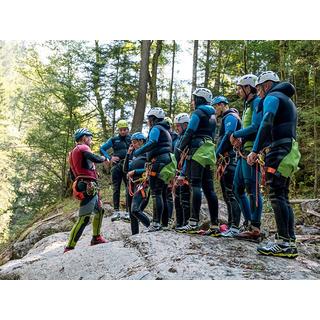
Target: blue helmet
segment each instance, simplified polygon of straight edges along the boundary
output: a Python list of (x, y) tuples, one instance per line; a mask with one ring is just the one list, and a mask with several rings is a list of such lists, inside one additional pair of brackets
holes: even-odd
[(145, 142), (146, 138), (144, 134), (140, 132), (135, 132), (137, 133), (132, 134), (131, 138), (131, 142), (133, 140), (144, 140)]
[(93, 136), (93, 134), (86, 128), (80, 128), (76, 130), (74, 134), (74, 139), (75, 141), (79, 141), (80, 138), (86, 135), (87, 136)]
[(222, 102), (226, 104), (229, 104), (229, 102), (227, 98), (223, 96), (216, 96), (218, 97), (214, 97), (212, 101), (212, 105), (214, 105)]

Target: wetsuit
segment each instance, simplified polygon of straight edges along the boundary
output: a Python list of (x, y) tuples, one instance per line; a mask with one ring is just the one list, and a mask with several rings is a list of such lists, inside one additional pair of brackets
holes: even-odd
[[(181, 151), (188, 146), (189, 150), (187, 160), (187, 173), (190, 178), (191, 188), (191, 205), (192, 209), (191, 216), (189, 220), (189, 224), (194, 226), (198, 225), (200, 212), (202, 196), (201, 187), (203, 191), (208, 203), (211, 225), (218, 225), (218, 200), (214, 190), (213, 173), (213, 167), (214, 160), (211, 158), (212, 166), (205, 164), (204, 159), (205, 155), (198, 157), (195, 156), (202, 146), (207, 141), (212, 142), (214, 138), (216, 125), (215, 110), (212, 106), (206, 105), (201, 105), (196, 107), (196, 110), (192, 113), (191, 118), (185, 133), (176, 149), (176, 156), (177, 162), (179, 162)], [(213, 146), (211, 151), (214, 151)], [(211, 150), (205, 150), (209, 152)]]
[(131, 230), (133, 235), (139, 233), (139, 220), (144, 226), (149, 227), (150, 223), (149, 219), (143, 212), (148, 203), (149, 197), (149, 193), (145, 192), (148, 190), (139, 191), (138, 188), (140, 185), (142, 176), (145, 172), (146, 154), (141, 154), (140, 156), (134, 157), (132, 153), (131, 154), (127, 154), (124, 162), (123, 171), (126, 173), (133, 170), (135, 171), (134, 174), (128, 183), (128, 205), (130, 216)]
[(290, 178), (282, 175), (278, 170), (281, 162), (291, 151), (293, 143), (293, 139), (296, 140), (297, 114), (296, 106), (290, 98), (295, 92), (293, 85), (287, 82), (273, 84), (275, 85), (267, 92), (263, 102), (263, 117), (254, 144), (252, 151), (256, 153), (262, 150), (264, 143), (267, 139), (271, 138), (271, 142), (270, 149), (265, 158), (265, 165), (267, 169), (266, 178), (266, 182), (270, 189), (269, 193), (272, 207), (274, 211), (277, 226), (278, 236), (286, 241), (295, 240), (294, 223), (294, 215), (288, 199)]
[(94, 163), (101, 163), (105, 161), (103, 158), (92, 153), (90, 147), (84, 144), (79, 144), (69, 153), (69, 160), (71, 175), (74, 181), (75, 179), (74, 192), (80, 193), (82, 199), (80, 203), (79, 216), (71, 231), (67, 246), (70, 249), (75, 247), (77, 242), (81, 236), (87, 224), (89, 223), (91, 214), (95, 214), (92, 222), (93, 230), (93, 236), (96, 237), (100, 235), (100, 232), (103, 215), (103, 210), (101, 206), (101, 201), (99, 197), (97, 180), (98, 178)]
[(134, 156), (138, 156), (144, 153), (147, 153), (147, 162), (151, 163), (151, 175), (149, 178), (151, 193), (153, 200), (153, 223), (157, 225), (161, 224), (166, 227), (168, 226), (168, 217), (167, 194), (167, 185), (160, 179), (159, 174), (163, 167), (171, 162), (170, 152), (172, 151), (172, 140), (168, 130), (169, 126), (165, 120), (154, 124), (150, 130), (146, 144), (133, 152)]
[[(260, 229), (263, 204), (261, 194), (259, 188), (256, 187), (256, 180), (258, 177), (258, 182), (260, 185), (260, 170), (257, 177), (256, 167), (248, 165), (247, 160), (239, 156), (234, 181), (234, 193), (239, 204), (245, 220), (246, 225), (250, 220), (252, 225)], [(245, 101), (245, 106), (242, 119), (243, 129), (234, 132), (233, 136), (236, 138), (241, 138), (243, 143), (241, 151), (244, 156), (247, 156), (252, 150), (254, 140), (257, 134), (262, 118), (262, 99), (255, 95), (250, 101)], [(258, 190), (258, 206), (256, 206), (256, 196)]]
[(220, 183), (224, 199), (226, 203), (228, 211), (228, 223), (229, 227), (238, 227), (240, 223), (241, 210), (233, 192), (233, 182), (235, 173), (236, 165), (236, 155), (230, 142), (230, 135), (235, 131), (241, 129), (241, 123), (238, 112), (236, 109), (231, 108), (222, 114), (222, 120), (220, 129), (219, 134), (219, 140), (216, 152), (217, 159), (223, 159), (224, 163), (220, 163), (220, 169), (224, 168), (220, 178)]
[(123, 181), (126, 187), (127, 183), (126, 175), (123, 171), (123, 162), (131, 142), (131, 135), (122, 136), (118, 135), (111, 138), (100, 147), (101, 152), (106, 158), (110, 160), (111, 158), (107, 151), (111, 148), (113, 149), (113, 155), (118, 157), (121, 159), (117, 163), (113, 163), (112, 166), (111, 172), (113, 188), (113, 203), (115, 211), (119, 211), (120, 205), (120, 198), (121, 182)]
[[(173, 208), (173, 202), (172, 185), (170, 184), (168, 185), (167, 194), (168, 212), (168, 216), (170, 220), (172, 218)], [(172, 151), (170, 152), (173, 152), (175, 145), (176, 144), (178, 139), (178, 135), (176, 132), (169, 130), (170, 136), (171, 134), (172, 142)]]
[[(187, 177), (186, 168), (186, 161), (184, 161), (181, 168), (177, 168), (181, 170), (179, 175), (184, 177), (183, 185), (176, 185), (174, 189), (175, 193), (174, 201), (176, 216), (176, 228), (179, 228), (183, 226), (187, 225), (191, 213), (190, 200), (190, 196), (191, 194), (189, 182)], [(175, 145), (179, 145), (180, 141), (185, 131), (185, 130), (179, 135)]]

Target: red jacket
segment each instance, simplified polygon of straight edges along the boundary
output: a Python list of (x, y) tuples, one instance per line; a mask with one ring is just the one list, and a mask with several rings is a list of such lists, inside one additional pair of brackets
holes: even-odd
[(92, 152), (89, 146), (85, 144), (79, 144), (70, 152), (69, 157), (69, 163), (72, 171), (76, 178), (80, 177), (84, 177), (94, 179), (92, 180), (97, 180), (98, 178), (96, 170), (95, 165), (92, 161), (86, 158), (84, 154), (86, 152), (88, 152), (92, 154)]

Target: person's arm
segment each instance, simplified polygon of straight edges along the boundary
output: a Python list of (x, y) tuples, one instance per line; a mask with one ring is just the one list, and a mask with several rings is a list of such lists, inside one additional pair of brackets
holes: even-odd
[(265, 141), (269, 139), (271, 135), (271, 131), (273, 126), (274, 118), (278, 110), (279, 104), (279, 100), (277, 97), (271, 96), (267, 96), (264, 101), (263, 108), (263, 117), (256, 137), (252, 151), (254, 153), (259, 153), (262, 149), (265, 142)]
[(107, 159), (103, 156), (96, 155), (89, 151), (84, 151), (83, 154), (85, 158), (86, 159), (91, 161), (95, 163), (101, 163), (105, 161)]
[(135, 169), (135, 174), (139, 175), (143, 174), (146, 170), (145, 168), (141, 168), (139, 169)]
[(254, 109), (253, 111), (251, 125), (246, 128), (241, 129), (233, 133), (233, 137), (237, 139), (240, 138), (245, 138), (249, 136), (258, 132), (259, 127), (262, 120), (262, 116), (263, 116), (262, 112), (257, 112), (258, 104)]
[(237, 118), (231, 115), (229, 115), (224, 119), (225, 127), (225, 131), (224, 135), (221, 140), (216, 151), (216, 155), (219, 156), (219, 154), (222, 154), (227, 151), (230, 147), (229, 138), (231, 134), (235, 131), (237, 126), (238, 120)]
[(107, 150), (111, 148), (113, 146), (112, 139), (113, 138), (111, 138), (107, 140), (104, 144), (100, 146), (100, 151), (109, 161), (111, 158), (112, 157), (108, 154)]
[(160, 136), (160, 131), (158, 128), (154, 127), (150, 130), (148, 141), (141, 147), (138, 149), (134, 151), (134, 156), (138, 156), (145, 153), (157, 148), (157, 144)]

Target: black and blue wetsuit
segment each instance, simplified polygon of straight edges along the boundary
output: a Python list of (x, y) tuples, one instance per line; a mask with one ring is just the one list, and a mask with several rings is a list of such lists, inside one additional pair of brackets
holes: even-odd
[(124, 163), (123, 170), (126, 174), (130, 171), (134, 170), (134, 174), (132, 178), (133, 182), (128, 180), (128, 187), (131, 183), (131, 191), (134, 193), (132, 197), (128, 192), (127, 198), (128, 200), (128, 205), (130, 216), (131, 230), (133, 235), (139, 233), (139, 220), (144, 226), (149, 227), (150, 223), (149, 217), (145, 215), (143, 211), (148, 203), (149, 197), (149, 193), (140, 192), (137, 188), (140, 182), (139, 180), (142, 176), (145, 171), (146, 155), (142, 154), (136, 157), (135, 158), (131, 152), (131, 154), (127, 154)]
[[(168, 186), (167, 195), (168, 211), (168, 215), (169, 219), (172, 219), (173, 209), (173, 199), (172, 190), (172, 186), (170, 183)], [(173, 151), (178, 139), (179, 138), (177, 133), (171, 130), (169, 130), (170, 136), (171, 134), (172, 142), (172, 153)]]
[[(257, 177), (259, 184), (261, 179), (260, 171), (257, 176), (255, 167), (248, 165), (246, 159), (239, 157), (234, 179), (234, 191), (237, 201), (238, 201), (245, 220), (245, 224), (251, 223), (255, 227), (260, 228), (262, 211), (263, 206), (262, 197), (259, 189), (256, 191), (256, 181)], [(242, 148), (242, 153), (246, 156), (250, 153), (262, 119), (262, 99), (255, 95), (250, 101), (245, 101), (245, 107), (242, 119), (243, 121), (243, 129), (234, 132), (233, 136), (236, 138), (241, 138), (243, 143)], [(256, 206), (256, 194), (258, 190), (258, 206)]]
[[(175, 196), (174, 201), (176, 216), (176, 229), (187, 225), (191, 213), (190, 200), (191, 190), (190, 192), (190, 187), (186, 171), (186, 162), (185, 160), (182, 166), (180, 175), (185, 178), (182, 185), (177, 185), (175, 188)], [(175, 145), (178, 146), (185, 132), (185, 129), (178, 137)]]
[(240, 223), (241, 210), (233, 192), (233, 182), (235, 173), (236, 165), (236, 155), (230, 142), (230, 135), (241, 128), (241, 123), (238, 112), (236, 109), (231, 108), (222, 114), (222, 120), (220, 129), (219, 134), (219, 140), (216, 152), (217, 159), (219, 159), (220, 155), (227, 161), (227, 164), (220, 179), (220, 183), (224, 199), (226, 203), (228, 211), (228, 223), (229, 227), (238, 227)]
[(213, 225), (218, 225), (218, 200), (214, 189), (213, 174), (212, 169), (208, 164), (204, 167), (198, 162), (192, 159), (192, 157), (199, 148), (204, 144), (206, 140), (214, 140), (216, 126), (215, 109), (209, 105), (199, 105), (193, 113), (185, 133), (176, 149), (176, 157), (178, 162), (181, 154), (178, 154), (188, 146), (189, 147), (189, 151), (187, 163), (187, 173), (190, 180), (192, 192), (191, 199), (191, 205), (192, 209), (191, 216), (189, 220), (189, 224), (196, 224), (199, 222), (199, 218), (202, 195), (201, 189), (202, 189), (207, 200), (211, 223)]
[(169, 126), (165, 120), (154, 124), (152, 128), (150, 129), (148, 138), (146, 144), (134, 151), (134, 156), (138, 156), (142, 154), (146, 153), (147, 157), (147, 162), (151, 162), (151, 172), (155, 174), (149, 177), (151, 193), (153, 200), (153, 221), (156, 225), (162, 223), (163, 226), (167, 227), (168, 223), (167, 187), (167, 185), (160, 179), (159, 174), (163, 167), (171, 162), (170, 154), (172, 151), (172, 140), (169, 131)]
[(113, 163), (112, 166), (111, 172), (113, 188), (113, 200), (114, 210), (118, 212), (120, 205), (120, 192), (122, 180), (127, 187), (127, 181), (126, 176), (122, 169), (124, 159), (131, 142), (131, 135), (123, 136), (118, 135), (109, 139), (100, 147), (100, 151), (106, 158), (110, 160), (111, 158), (107, 151), (111, 148), (113, 149), (113, 156), (116, 156), (120, 158), (120, 161), (117, 163)]
[[(297, 116), (297, 109), (291, 98), (295, 92), (293, 85), (287, 82), (275, 83), (272, 88), (267, 93), (263, 103), (263, 116), (261, 124), (256, 137), (252, 151), (256, 153), (262, 150), (265, 141), (271, 138), (270, 150), (267, 154), (265, 160), (265, 164), (267, 168), (277, 169), (283, 158), (290, 153), (293, 139), (296, 139)], [(294, 215), (288, 199), (290, 178), (285, 177), (278, 173), (271, 173), (267, 171), (266, 176), (266, 182), (270, 189), (270, 199), (275, 214), (278, 236), (286, 241), (295, 240), (294, 223)]]

